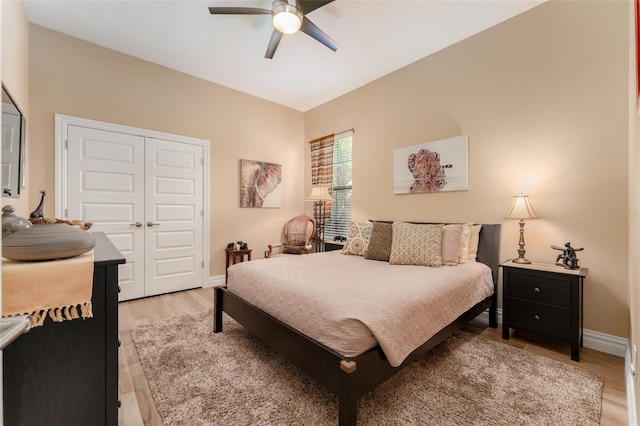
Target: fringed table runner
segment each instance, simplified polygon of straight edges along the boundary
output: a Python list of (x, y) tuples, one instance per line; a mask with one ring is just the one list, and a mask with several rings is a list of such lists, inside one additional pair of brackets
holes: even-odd
[(2, 314), (7, 317), (16, 315), (29, 314), (34, 327), (43, 325), (47, 315), (55, 322), (80, 318), (93, 318), (91, 301), (94, 264), (94, 253), (92, 249), (85, 254), (71, 258), (51, 261), (25, 262), (2, 259)]

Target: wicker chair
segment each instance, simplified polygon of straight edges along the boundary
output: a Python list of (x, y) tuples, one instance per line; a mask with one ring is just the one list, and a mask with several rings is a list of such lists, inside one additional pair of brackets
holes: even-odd
[(266, 258), (270, 258), (282, 254), (307, 254), (312, 247), (312, 243), (315, 233), (315, 220), (304, 213), (287, 221), (283, 227), (282, 234), (282, 238), (280, 243), (272, 244), (268, 244), (268, 250), (266, 254)]

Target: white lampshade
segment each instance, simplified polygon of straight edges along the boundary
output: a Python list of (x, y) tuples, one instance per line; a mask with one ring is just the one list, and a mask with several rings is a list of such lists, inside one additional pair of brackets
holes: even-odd
[(527, 195), (520, 194), (514, 197), (511, 207), (505, 218), (512, 219), (535, 219), (539, 217), (535, 212), (532, 207)]
[(303, 16), (301, 11), (296, 7), (287, 3), (283, 3), (273, 8), (273, 17), (272, 19), (274, 27), (283, 34), (292, 34), (298, 31), (301, 27)]
[(325, 186), (312, 186), (312, 190), (310, 194), (305, 201), (329, 201), (333, 199), (329, 193), (329, 187)]

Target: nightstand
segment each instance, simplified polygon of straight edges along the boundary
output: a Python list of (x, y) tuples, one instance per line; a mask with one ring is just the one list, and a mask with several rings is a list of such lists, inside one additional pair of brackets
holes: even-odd
[(585, 268), (570, 270), (557, 265), (536, 263), (520, 264), (508, 261), (500, 265), (503, 270), (503, 287), (502, 291), (503, 317), (502, 339), (509, 339), (509, 328), (525, 330), (549, 338), (567, 343), (571, 346), (571, 359), (579, 362), (579, 349), (583, 344), (583, 282), (589, 270)]

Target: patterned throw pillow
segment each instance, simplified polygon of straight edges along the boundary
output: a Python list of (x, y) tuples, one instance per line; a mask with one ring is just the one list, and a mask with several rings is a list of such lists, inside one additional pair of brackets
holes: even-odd
[(352, 255), (365, 256), (371, 236), (372, 228), (372, 222), (357, 223), (353, 222), (350, 226), (346, 242), (343, 249), (342, 253)]
[(458, 264), (464, 263), (468, 261), (469, 243), (471, 229), (473, 222), (462, 224), (463, 228), (460, 243), (460, 248), (458, 260)]
[(299, 240), (293, 240), (288, 243), (284, 244), (283, 247), (282, 253), (287, 254), (291, 254), (300, 255), (305, 253), (305, 241)]
[(385, 261), (389, 262), (391, 251), (393, 230), (392, 223), (378, 222), (373, 222), (373, 224), (371, 236), (365, 256), (366, 259)]
[(441, 251), (441, 244), (443, 224), (413, 224), (402, 222), (393, 222), (393, 235), (392, 248), (389, 263), (398, 265), (405, 264), (438, 267), (442, 266)]

